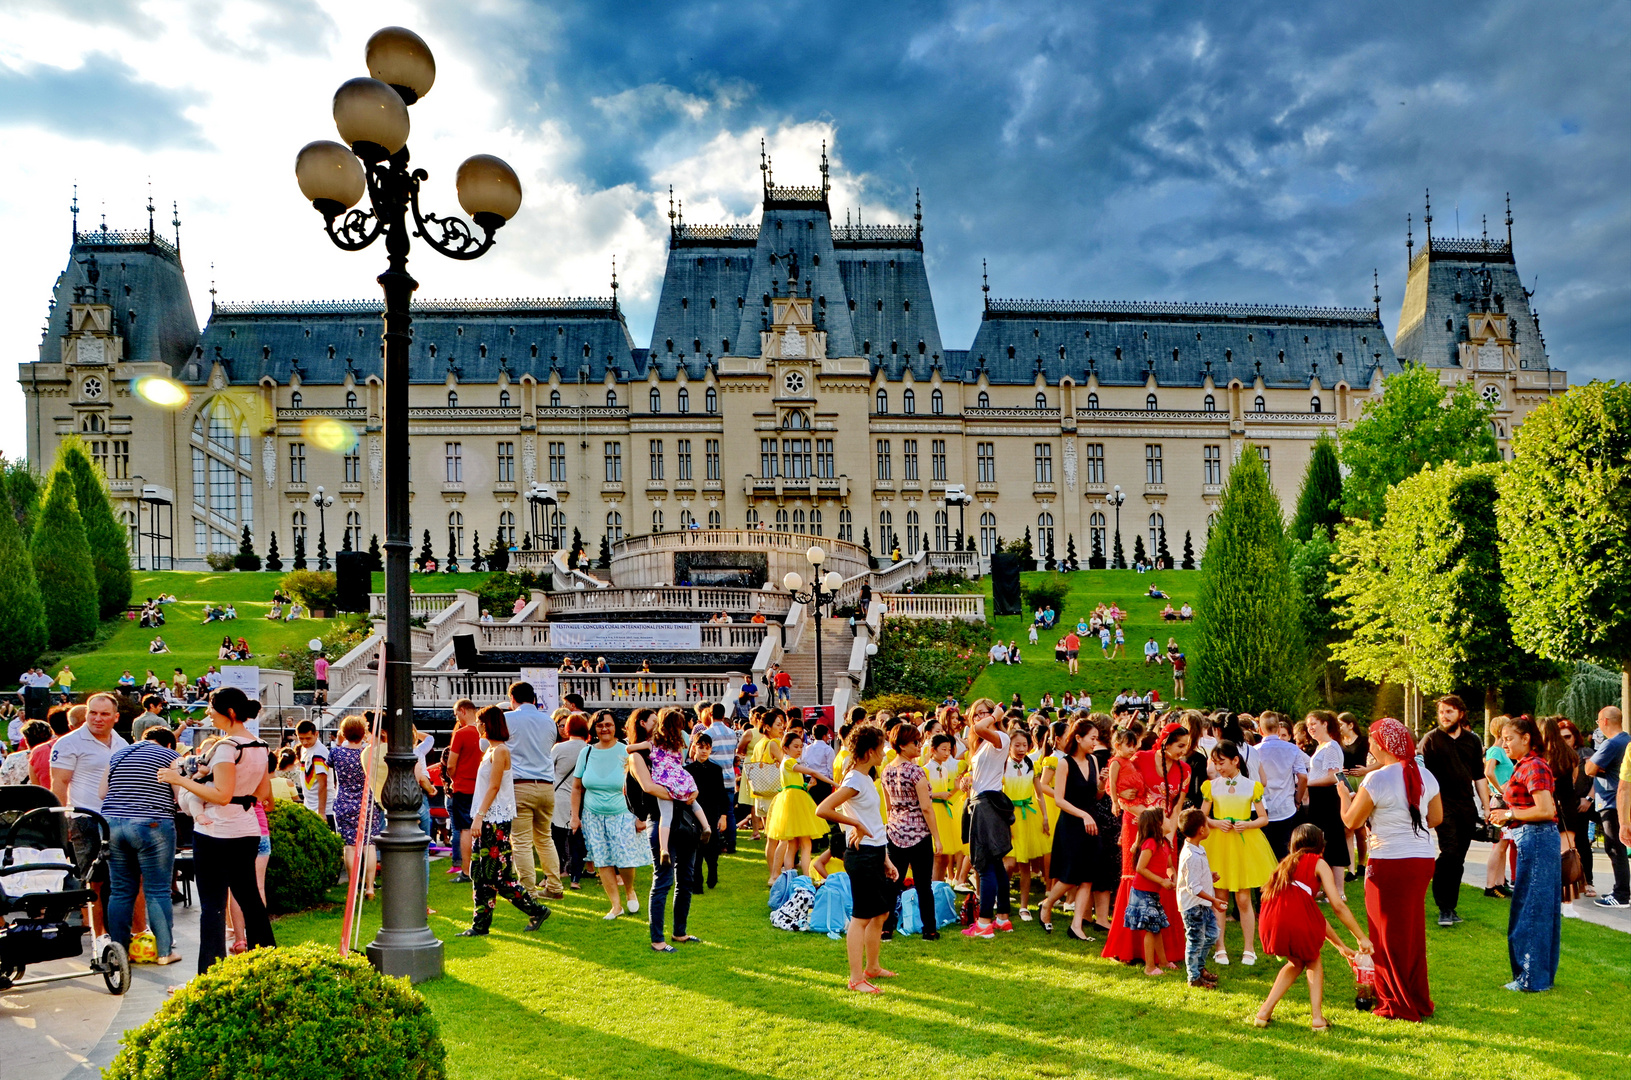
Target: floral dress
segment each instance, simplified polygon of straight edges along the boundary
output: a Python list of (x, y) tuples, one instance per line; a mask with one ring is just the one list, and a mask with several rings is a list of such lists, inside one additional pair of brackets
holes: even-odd
[[(360, 831), (366, 842), (370, 842), (383, 831), (383, 815), (369, 792), (364, 767), (365, 748), (339, 744), (330, 749), (329, 766), (336, 778), (332, 809), (337, 827), (346, 846), (355, 846)], [(360, 815), (365, 799), (368, 807), (366, 818), (359, 829)]]

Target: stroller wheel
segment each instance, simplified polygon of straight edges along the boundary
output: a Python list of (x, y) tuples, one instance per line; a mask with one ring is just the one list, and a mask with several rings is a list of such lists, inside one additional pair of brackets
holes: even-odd
[(125, 994), (131, 986), (130, 963), (125, 949), (116, 942), (110, 942), (104, 949), (99, 961), (102, 975), (110, 993), (117, 996)]

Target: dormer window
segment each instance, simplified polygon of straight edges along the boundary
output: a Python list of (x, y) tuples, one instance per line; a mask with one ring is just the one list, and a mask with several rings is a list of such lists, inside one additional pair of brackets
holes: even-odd
[(303, 395), (298, 391), (291, 392), (290, 401), (291, 408), (299, 409), (303, 407)]
[(941, 390), (935, 388), (931, 395), (931, 410), (934, 415), (941, 415), (944, 411), (944, 396)]
[(977, 407), (984, 409), (990, 407), (990, 403), (989, 394), (985, 391), (980, 391), (977, 397)]
[(909, 388), (903, 391), (903, 412), (909, 415), (915, 413), (915, 391)]
[(511, 396), (508, 390), (506, 389), (499, 392), (499, 406), (506, 408), (511, 407)]
[(358, 407), (358, 394), (353, 390), (348, 390), (345, 399), (345, 406), (349, 409)]
[(459, 404), (458, 392), (450, 390), (447, 395), (447, 404), (448, 408), (457, 408)]

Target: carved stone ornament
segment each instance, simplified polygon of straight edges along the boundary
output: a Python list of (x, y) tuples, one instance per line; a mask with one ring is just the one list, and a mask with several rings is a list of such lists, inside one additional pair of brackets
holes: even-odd
[(274, 488), (276, 481), (277, 460), (275, 436), (268, 435), (263, 438), (262, 457), (262, 468), (265, 487), (270, 490)]
[(1077, 470), (1077, 463), (1076, 440), (1072, 438), (1066, 438), (1063, 444), (1063, 463), (1064, 479), (1067, 490), (1074, 491), (1076, 486)]
[(523, 480), (530, 485), (534, 480), (536, 471), (536, 460), (535, 437), (531, 434), (525, 434), (522, 439), (523, 455), (522, 465), (523, 471)]
[(804, 335), (797, 330), (789, 328), (783, 332), (780, 353), (781, 358), (804, 358), (807, 354), (806, 344)]
[(382, 482), (383, 470), (383, 450), (381, 436), (374, 435), (369, 438), (369, 466), (371, 487), (379, 488)]

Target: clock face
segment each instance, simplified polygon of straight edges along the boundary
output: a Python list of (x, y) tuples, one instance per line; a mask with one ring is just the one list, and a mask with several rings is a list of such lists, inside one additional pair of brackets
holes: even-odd
[(103, 392), (103, 385), (101, 380), (95, 377), (91, 377), (84, 380), (82, 384), (82, 393), (87, 398), (99, 398)]
[(798, 395), (804, 392), (806, 384), (806, 379), (803, 371), (788, 371), (784, 377), (784, 387), (789, 395)]

